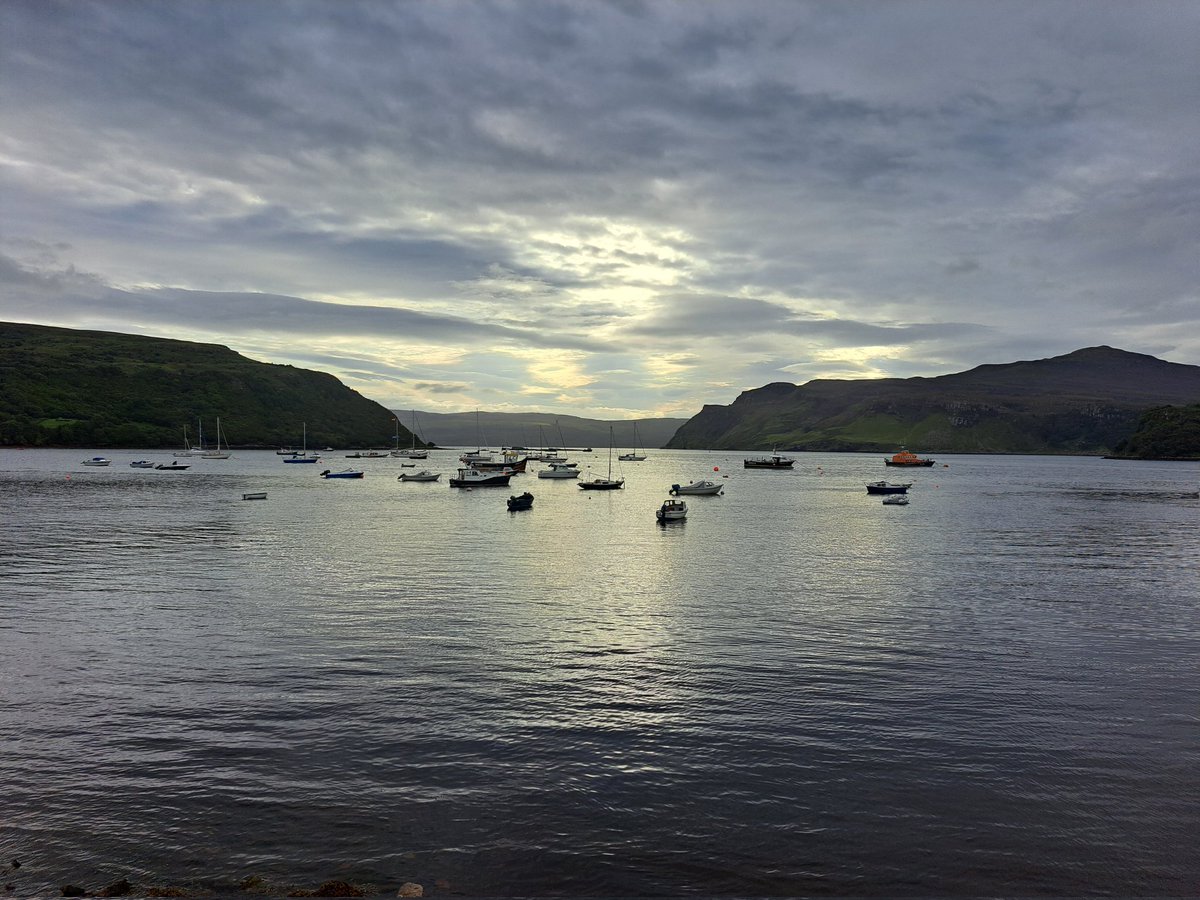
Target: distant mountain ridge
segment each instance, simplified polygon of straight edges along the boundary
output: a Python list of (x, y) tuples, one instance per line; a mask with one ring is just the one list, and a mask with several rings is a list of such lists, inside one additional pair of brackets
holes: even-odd
[[(417, 410), (417, 431), (420, 437), (439, 446), (458, 447), (483, 445), (499, 446), (608, 447), (610, 425), (615, 447), (633, 448), (635, 422), (639, 448), (662, 448), (672, 437), (678, 428), (690, 420), (682, 418), (656, 418), (608, 421), (548, 413), (501, 413), (493, 412), (437, 413)], [(412, 411), (393, 410), (402, 423), (412, 425)]]
[(1200, 402), (1200, 367), (1168, 362), (1152, 356), (1099, 346), (1047, 359), (983, 365), (962, 373), (931, 377), (853, 381), (817, 380), (801, 385), (775, 383), (742, 393), (730, 406), (707, 405), (676, 433), (668, 448), (835, 450), (887, 451), (904, 445), (930, 452), (1039, 453), (1105, 453), (1132, 435), (1145, 409), (1169, 404), (1184, 405)]
[[(0, 445), (158, 448), (182, 446), (185, 426), (194, 442), (198, 437), (198, 417), (203, 419), (210, 442), (219, 416), (224, 438), (237, 447), (299, 445), (306, 425), (309, 448), (390, 446), (395, 440), (397, 424), (390, 410), (348, 388), (330, 374), (251, 360), (223, 346), (125, 334), (0, 322)], [(410, 432), (399, 424), (401, 446), (409, 446)]]

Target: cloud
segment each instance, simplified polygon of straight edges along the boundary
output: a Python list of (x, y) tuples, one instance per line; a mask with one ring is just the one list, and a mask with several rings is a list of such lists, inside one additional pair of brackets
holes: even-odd
[[(0, 35), (0, 187), (7, 262), (0, 260), (0, 314), (12, 318), (196, 337), (291, 361), (305, 344), (314, 360), (394, 405), (474, 403), (496, 391), (571, 398), (572, 412), (618, 409), (688, 414), (758, 381), (838, 374), (932, 374), (1103, 343), (1200, 363), (1195, 234), (1200, 234), (1199, 7), (1188, 3), (1060, 2), (875, 4), (750, 1), (731, 3), (343, 3), (297, 0), (286, 7), (222, 0), (193, 5), (111, 0), (82, 3), (10, 0)], [(578, 353), (566, 393), (536, 354)]]

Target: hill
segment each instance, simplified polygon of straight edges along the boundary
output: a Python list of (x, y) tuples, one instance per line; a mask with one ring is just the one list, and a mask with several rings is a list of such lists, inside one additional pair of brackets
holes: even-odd
[[(235, 447), (298, 445), (306, 422), (309, 447), (332, 445), (340, 447), (391, 446), (397, 425), (391, 411), (353, 391), (329, 374), (250, 360), (223, 346), (133, 335), (0, 322), (0, 445), (115, 447), (182, 447), (186, 425), (194, 441), (199, 417), (212, 430), (219, 415), (222, 433)], [(410, 432), (400, 425), (401, 445), (408, 446)]]
[(669, 448), (835, 450), (889, 451), (903, 445), (931, 452), (1051, 453), (1106, 453), (1133, 433), (1144, 410), (1166, 404), (1190, 404), (1200, 401), (1200, 367), (1178, 364), (1109, 347), (1095, 347), (1048, 359), (980, 366), (966, 372), (929, 378), (887, 379), (861, 381), (817, 380), (801, 385), (777, 383), (743, 393), (729, 406), (707, 406), (676, 433)]
[(1143, 414), (1136, 430), (1130, 438), (1117, 444), (1113, 454), (1121, 458), (1172, 460), (1200, 460), (1200, 404), (1185, 407), (1167, 406), (1150, 409)]
[[(527, 446), (608, 447), (610, 425), (616, 447), (633, 448), (633, 420), (626, 420), (613, 422), (547, 413), (495, 413), (491, 412), (467, 413), (434, 413), (417, 410), (417, 430), (421, 437), (440, 446), (459, 447), (483, 445), (500, 446)], [(660, 448), (668, 442), (679, 427), (689, 421), (681, 418), (636, 419), (639, 447)], [(400, 421), (412, 424), (410, 411), (397, 410)]]

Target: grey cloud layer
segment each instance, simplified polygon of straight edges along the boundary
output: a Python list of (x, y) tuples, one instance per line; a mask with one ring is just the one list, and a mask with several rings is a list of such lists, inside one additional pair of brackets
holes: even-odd
[[(67, 320), (81, 309), (238, 333), (271, 325), (298, 334), (404, 332), (467, 348), (492, 340), (587, 354), (624, 350), (621, 370), (672, 336), (696, 343), (694, 408), (711, 382), (743, 386), (822, 370), (809, 348), (897, 347), (869, 362), (847, 353), (841, 371), (929, 374), (1041, 352), (1061, 352), (1099, 341), (1200, 363), (1197, 280), (1200, 226), (1200, 7), (1188, 0), (1135, 4), (1073, 0), (982, 2), (472, 3), (293, 2), (289, 3), (11, 0), (0, 9), (0, 183), (7, 250), (23, 263), (11, 277), (52, 268), (31, 247), (51, 244), (58, 265), (96, 274), (94, 290), (42, 294), (42, 320)], [(645, 371), (594, 377), (596, 407), (657, 402)], [(0, 313), (13, 318), (22, 301), (6, 287)], [(718, 334), (728, 353), (708, 364)]]

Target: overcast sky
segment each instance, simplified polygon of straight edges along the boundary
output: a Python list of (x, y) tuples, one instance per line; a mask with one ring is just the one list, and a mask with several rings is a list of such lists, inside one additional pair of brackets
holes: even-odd
[(219, 342), (256, 359), (324, 370), (391, 408), (545, 410), (608, 418), (691, 414), (772, 381), (940, 374), (1104, 344), (1200, 365), (1200, 4), (1196, 0), (704, 2), (278, 0), (4, 0), (0, 5), (0, 319)]

